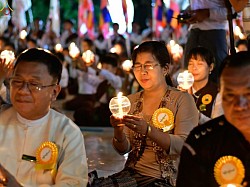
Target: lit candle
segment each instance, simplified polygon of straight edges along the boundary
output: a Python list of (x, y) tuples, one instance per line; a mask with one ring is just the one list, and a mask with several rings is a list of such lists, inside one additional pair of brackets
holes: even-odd
[(193, 75), (186, 70), (182, 73), (179, 73), (178, 78), (177, 76), (177, 81), (180, 87), (186, 90), (187, 90), (193, 85), (194, 79)]
[(5, 59), (5, 64), (7, 65), (13, 63), (15, 59), (15, 55), (13, 51), (7, 50), (5, 50), (1, 52), (0, 57), (1, 59)]
[(27, 32), (24, 30), (22, 30), (19, 35), (19, 36), (21, 39), (25, 39), (27, 35)]
[(122, 94), (124, 93), (120, 92), (117, 94), (118, 102), (118, 114), (119, 118), (122, 118), (124, 114), (123, 115), (122, 101)]
[(82, 55), (83, 60), (87, 63), (93, 63), (94, 61), (95, 56), (93, 52), (90, 50), (86, 50), (88, 51), (85, 51)]
[(126, 60), (122, 63), (122, 67), (124, 71), (128, 71), (128, 73), (131, 69), (133, 65), (132, 61), (130, 60)]
[(72, 42), (69, 47), (69, 54), (72, 58), (76, 58), (80, 53), (80, 51), (76, 44), (73, 42)]
[(56, 52), (62, 52), (63, 50), (63, 48), (61, 44), (59, 43), (57, 44), (56, 44), (54, 48)]
[(117, 97), (113, 97), (110, 101), (109, 104), (109, 108), (112, 114), (118, 118), (123, 118), (123, 116), (127, 114), (130, 110), (131, 104), (129, 100), (126, 96), (122, 96), (122, 94), (124, 93), (120, 92), (117, 95)]

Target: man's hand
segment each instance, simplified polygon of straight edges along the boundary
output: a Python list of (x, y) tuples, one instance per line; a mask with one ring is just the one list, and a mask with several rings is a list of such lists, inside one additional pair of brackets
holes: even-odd
[(209, 18), (210, 14), (209, 9), (199, 9), (195, 10), (191, 10), (189, 13), (193, 16), (191, 18), (187, 20), (187, 23), (193, 24), (194, 23), (201, 22), (208, 18)]
[(12, 174), (10, 174), (0, 163), (0, 171), (2, 175), (0, 178), (0, 186), (13, 187), (21, 187), (23, 186), (19, 183), (18, 182)]

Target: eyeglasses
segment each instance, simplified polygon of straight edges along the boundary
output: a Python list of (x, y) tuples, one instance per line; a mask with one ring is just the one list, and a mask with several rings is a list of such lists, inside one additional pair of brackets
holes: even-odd
[(132, 67), (133, 71), (138, 71), (136, 72), (141, 71), (142, 71), (142, 66), (144, 70), (147, 71), (153, 70), (155, 66), (158, 66), (160, 64), (152, 64), (148, 63), (142, 64), (138, 63), (136, 64)]
[(10, 86), (14, 87), (15, 88), (23, 88), (24, 85), (27, 85), (27, 88), (32, 92), (40, 91), (45, 88), (57, 85), (58, 84), (45, 85), (39, 84), (41, 83), (32, 82), (28, 82), (15, 78), (10, 78)]

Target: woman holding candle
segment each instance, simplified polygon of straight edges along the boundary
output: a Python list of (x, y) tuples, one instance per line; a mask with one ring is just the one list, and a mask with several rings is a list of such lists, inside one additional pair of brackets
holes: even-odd
[(163, 43), (155, 41), (148, 41), (143, 43), (133, 51), (132, 57), (133, 63), (133, 71), (136, 79), (144, 90), (128, 96), (131, 103), (131, 108), (129, 114), (119, 118), (112, 115), (110, 121), (114, 129), (113, 147), (121, 154), (129, 153), (125, 167), (122, 171), (107, 178), (102, 178), (94, 180), (92, 186), (124, 186), (125, 184), (132, 187), (139, 186), (175, 186), (179, 156), (185, 139), (189, 133), (198, 123), (198, 116), (194, 101), (188, 93), (182, 92), (172, 87), (167, 83), (166, 78), (168, 75), (170, 59), (167, 49)]
[(191, 88), (187, 90), (194, 98), (199, 114), (199, 124), (203, 124), (208, 121), (221, 115), (223, 115), (222, 103), (221, 96), (218, 90), (218, 85), (209, 80), (209, 76), (214, 68), (214, 57), (212, 53), (206, 48), (202, 47), (196, 47), (192, 49), (188, 55), (188, 71), (193, 74), (194, 78), (194, 82)]

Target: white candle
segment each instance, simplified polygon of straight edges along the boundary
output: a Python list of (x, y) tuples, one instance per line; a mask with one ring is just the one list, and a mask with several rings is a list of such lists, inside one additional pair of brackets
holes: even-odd
[(15, 55), (13, 51), (7, 50), (5, 50), (1, 52), (0, 57), (1, 59), (5, 59), (5, 64), (7, 65), (13, 63), (15, 59)]
[(25, 39), (27, 35), (27, 32), (24, 30), (22, 30), (19, 35), (19, 36), (21, 39)]
[(133, 65), (132, 61), (130, 60), (126, 60), (122, 63), (122, 67), (124, 71), (130, 71)]
[(86, 50), (88, 51), (85, 51), (82, 55), (83, 60), (87, 63), (91, 63), (94, 62), (94, 57), (95, 59), (94, 53), (90, 50)]
[(72, 58), (76, 58), (80, 53), (80, 51), (76, 44), (73, 42), (72, 42), (69, 47), (69, 54)]
[(124, 114), (123, 115), (122, 101), (122, 94), (124, 93), (120, 92), (117, 94), (118, 102), (118, 115), (121, 119), (122, 118)]
[(62, 52), (63, 50), (63, 48), (61, 44), (59, 43), (57, 44), (56, 44), (54, 48), (56, 52)]
[(193, 85), (194, 79), (193, 75), (186, 70), (182, 73), (179, 73), (178, 78), (177, 76), (177, 81), (180, 87), (186, 90), (190, 88)]

